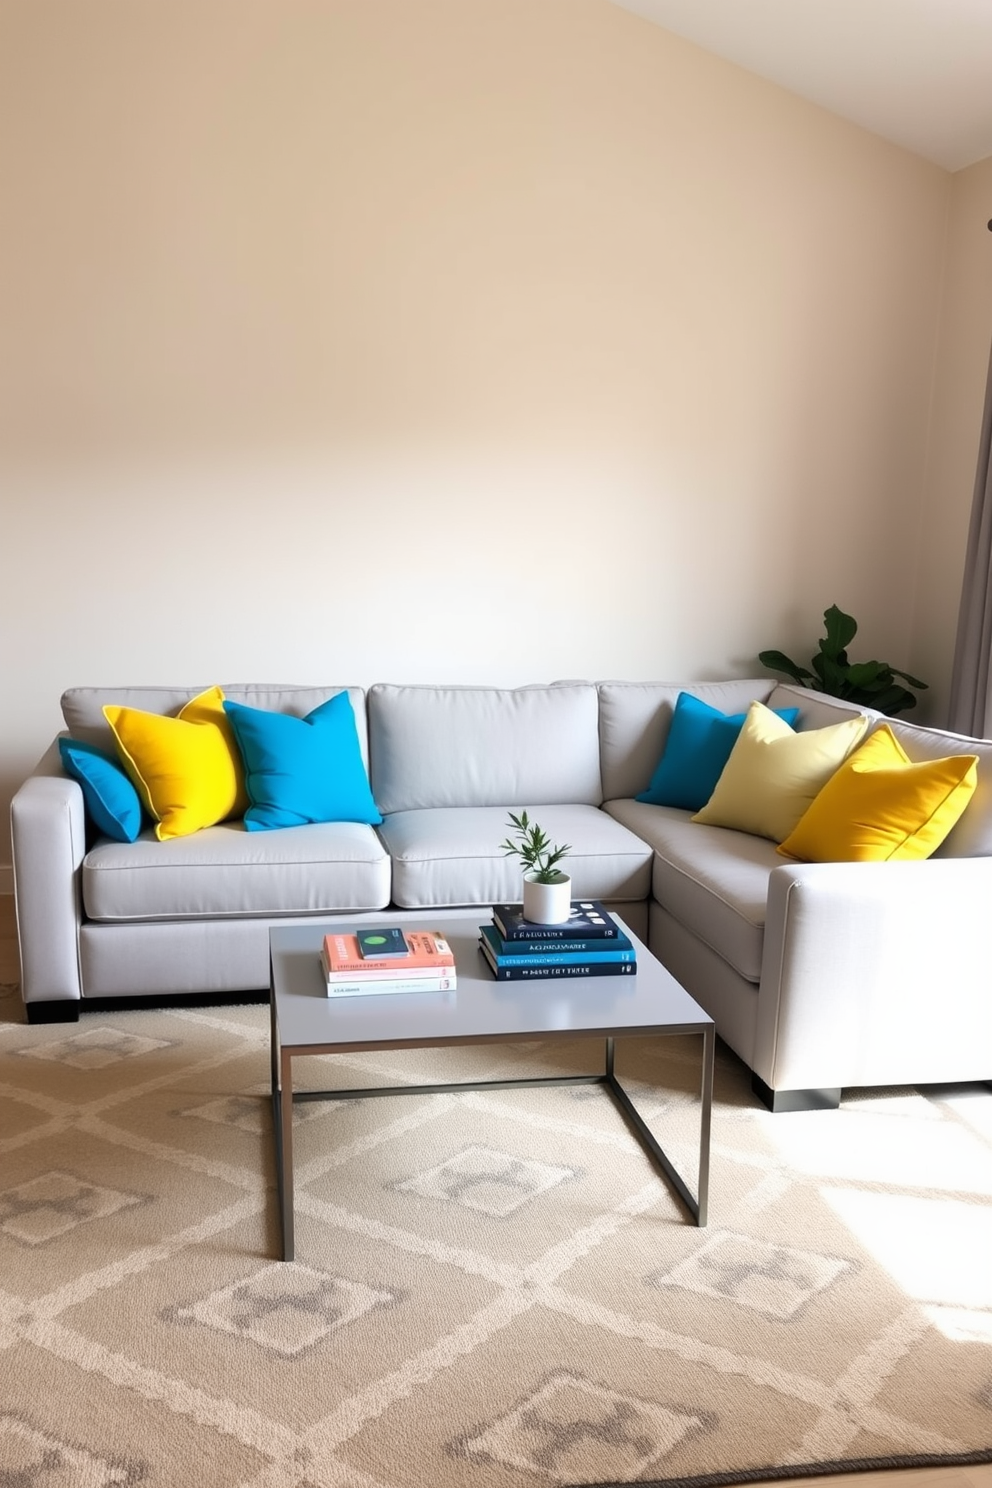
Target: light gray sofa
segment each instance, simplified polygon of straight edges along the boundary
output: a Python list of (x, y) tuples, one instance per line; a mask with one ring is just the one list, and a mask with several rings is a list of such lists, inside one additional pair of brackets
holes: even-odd
[[(63, 773), (56, 740), (12, 804), (13, 859), (24, 1000), (29, 1021), (71, 1020), (85, 1003), (114, 998), (228, 994), (267, 988), (269, 926), (371, 911), (477, 905), (519, 899), (519, 865), (500, 853), (508, 809), (528, 808), (555, 841), (568, 841), (576, 896), (600, 898), (616, 909), (715, 1020), (719, 1034), (752, 1070), (755, 1090), (774, 1110), (836, 1105), (843, 1087), (979, 1080), (992, 1076), (992, 1000), (987, 991), (985, 915), (992, 900), (992, 745), (890, 720), (911, 759), (979, 753), (979, 786), (961, 821), (934, 857), (924, 862), (802, 864), (785, 861), (769, 840), (692, 821), (688, 812), (638, 802), (663, 749), (678, 692), (686, 690), (724, 712), (741, 712), (755, 698), (773, 708), (800, 707), (799, 728), (819, 728), (858, 712), (845, 703), (765, 678), (711, 683), (571, 682), (515, 688), (376, 685), (348, 689), (382, 826), (336, 823), (248, 833), (235, 821), (160, 843), (148, 832), (131, 845), (88, 836), (80, 787)], [(70, 736), (111, 747), (101, 705), (109, 702), (171, 715), (202, 688), (70, 689), (61, 703)], [(304, 716), (341, 687), (223, 686), (226, 697), (252, 706)]]

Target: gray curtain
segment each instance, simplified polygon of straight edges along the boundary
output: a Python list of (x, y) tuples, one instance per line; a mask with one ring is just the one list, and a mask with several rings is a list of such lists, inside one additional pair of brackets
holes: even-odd
[(991, 360), (979, 451), (978, 465), (970, 524), (952, 675), (949, 709), (949, 727), (954, 731), (974, 737), (992, 738), (992, 551), (992, 368)]

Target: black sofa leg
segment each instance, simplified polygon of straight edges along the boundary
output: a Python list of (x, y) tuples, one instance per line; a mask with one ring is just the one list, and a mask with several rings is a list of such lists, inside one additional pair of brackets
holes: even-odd
[(78, 1022), (80, 1015), (80, 999), (59, 999), (32, 1001), (25, 1004), (28, 1024), (44, 1024)]
[(751, 1089), (772, 1113), (838, 1109), (840, 1103), (841, 1088), (774, 1090), (752, 1072)]

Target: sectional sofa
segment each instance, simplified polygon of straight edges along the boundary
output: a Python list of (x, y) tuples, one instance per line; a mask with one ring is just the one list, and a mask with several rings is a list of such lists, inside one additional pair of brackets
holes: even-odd
[[(555, 841), (568, 841), (576, 896), (600, 898), (616, 909), (715, 1020), (718, 1033), (752, 1071), (754, 1089), (773, 1110), (836, 1105), (847, 1087), (984, 1080), (992, 1076), (992, 997), (988, 992), (989, 908), (992, 903), (992, 745), (855, 709), (844, 702), (765, 678), (686, 684), (579, 681), (511, 688), (376, 684), (370, 687), (225, 686), (222, 695), (236, 707), (301, 720), (346, 693), (374, 806), (373, 817), (250, 830), (239, 816), (162, 842), (148, 826), (133, 842), (112, 840), (94, 829), (79, 782), (66, 773), (57, 739), (17, 793), (12, 804), (13, 861), (24, 1002), (29, 1022), (70, 1019), (104, 999), (261, 991), (268, 986), (268, 928), (345, 914), (477, 905), (519, 899), (519, 868), (500, 852), (508, 809), (528, 808)], [(798, 732), (827, 730), (863, 715), (865, 735), (890, 726), (910, 760), (977, 757), (977, 784), (959, 821), (933, 855), (923, 861), (801, 862), (784, 857), (771, 837), (693, 819), (694, 811), (648, 800), (682, 692), (726, 715), (791, 709)], [(113, 749), (105, 706), (172, 717), (202, 691), (194, 688), (71, 688), (61, 699), (67, 736), (100, 749)]]

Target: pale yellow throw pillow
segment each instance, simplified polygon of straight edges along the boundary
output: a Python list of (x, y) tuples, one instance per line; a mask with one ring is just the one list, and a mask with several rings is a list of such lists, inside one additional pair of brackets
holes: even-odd
[(976, 787), (978, 759), (975, 755), (954, 756), (912, 763), (887, 724), (882, 724), (845, 762), (822, 789), (790, 835), (779, 846), (780, 853), (806, 861), (863, 861), (918, 860), (927, 858), (939, 846), (963, 813)]
[(823, 786), (862, 739), (870, 721), (863, 715), (820, 729), (797, 732), (763, 704), (751, 703), (746, 721), (708, 803), (692, 817), (692, 821), (734, 829), (782, 842), (792, 831)]
[(108, 704), (103, 709), (123, 764), (149, 813), (156, 822), (155, 834), (160, 840), (187, 835), (232, 816), (243, 815), (247, 804), (242, 760), (223, 706), (224, 693), (215, 686), (187, 702), (176, 718)]

